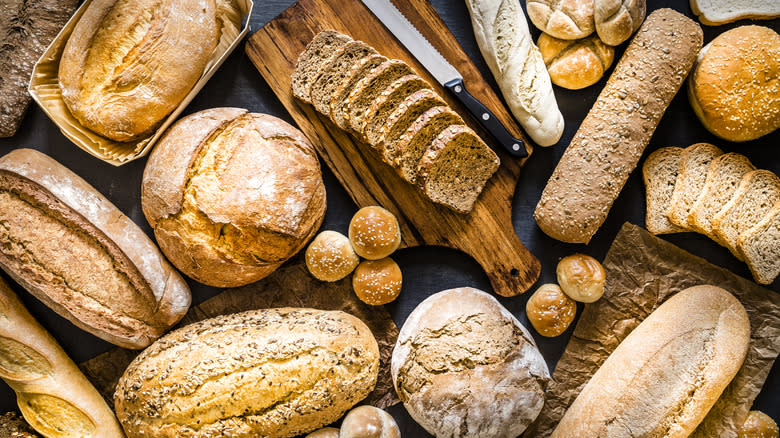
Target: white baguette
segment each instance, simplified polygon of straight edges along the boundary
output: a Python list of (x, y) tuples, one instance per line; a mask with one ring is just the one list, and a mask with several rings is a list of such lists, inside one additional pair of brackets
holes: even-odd
[(0, 279), (0, 376), (16, 393), (20, 410), (28, 423), (37, 431), (46, 437), (123, 438), (123, 433), (113, 413), (97, 391), (47, 331), (36, 322), (5, 282)]
[(497, 82), (514, 116), (533, 140), (541, 146), (550, 146), (558, 142), (563, 132), (564, 122), (553, 92), (551, 81), (539, 49), (534, 45), (525, 16), (518, 1), (484, 0), (466, 0), (470, 13), (475, 36), (481, 52)]

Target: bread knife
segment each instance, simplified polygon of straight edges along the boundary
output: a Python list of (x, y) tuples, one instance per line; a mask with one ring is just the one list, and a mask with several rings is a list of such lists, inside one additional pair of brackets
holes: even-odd
[(489, 109), (467, 91), (464, 84), (462, 76), (396, 7), (390, 0), (360, 0), (370, 10), (431, 74), (440, 84), (449, 89), (474, 117), (495, 139), (511, 156), (519, 158), (527, 157), (528, 153), (523, 141), (514, 137)]

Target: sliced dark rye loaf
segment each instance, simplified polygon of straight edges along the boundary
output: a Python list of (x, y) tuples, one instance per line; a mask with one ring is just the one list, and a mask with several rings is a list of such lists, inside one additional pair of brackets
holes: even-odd
[(377, 53), (375, 49), (360, 41), (351, 41), (339, 49), (333, 58), (326, 62), (319, 77), (312, 84), (310, 90), (310, 95), (312, 103), (318, 111), (325, 115), (330, 117), (330, 102), (333, 95), (341, 84), (353, 65), (362, 59)]
[(426, 196), (434, 202), (444, 205), (460, 213), (470, 212), (486, 183), (499, 167), (500, 161), (497, 155), (469, 128), (463, 125), (451, 125), (440, 134), (422, 156), (418, 168), (417, 184)]
[(350, 92), (354, 89), (358, 82), (374, 69), (388, 60), (387, 58), (381, 55), (371, 55), (367, 57), (360, 59), (357, 63), (353, 64), (340, 85), (331, 97), (330, 104), (330, 116), (333, 122), (342, 129), (346, 130), (348, 128), (344, 112), (346, 109), (346, 100)]
[(353, 40), (348, 36), (337, 32), (333, 30), (327, 30), (317, 34), (300, 55), (296, 63), (296, 67), (292, 77), (292, 91), (294, 96), (308, 103), (311, 103), (310, 88), (321, 72), (322, 66), (337, 52), (339, 48)]
[(713, 232), (736, 257), (742, 260), (743, 256), (739, 252), (737, 246), (740, 235), (750, 229), (766, 216), (773, 206), (780, 203), (780, 178), (772, 172), (767, 170), (756, 170), (748, 173), (744, 176), (732, 198), (712, 220), (712, 226)]
[(415, 92), (422, 89), (431, 89), (430, 84), (419, 76), (413, 74), (401, 77), (389, 85), (377, 98), (370, 107), (361, 133), (364, 139), (370, 144), (376, 143), (386, 122), (389, 115), (403, 102), (406, 97)]
[(464, 125), (464, 120), (447, 106), (437, 106), (426, 111), (413, 122), (396, 143), (395, 147), (396, 151), (394, 165), (405, 180), (414, 184), (417, 179), (417, 172), (419, 163), (422, 156), (435, 139), (448, 127), (454, 125)]
[(738, 242), (738, 250), (742, 254), (756, 281), (761, 284), (772, 284), (780, 273), (780, 204), (776, 204), (760, 222), (740, 236)]
[(359, 81), (349, 95), (346, 102), (345, 118), (349, 127), (360, 135), (371, 105), (382, 92), (392, 83), (401, 77), (415, 73), (404, 61), (398, 60), (389, 60), (374, 69), (366, 76)]
[(395, 110), (388, 118), (383, 128), (378, 141), (373, 145), (382, 155), (384, 161), (392, 165), (395, 161), (396, 155), (397, 143), (412, 123), (421, 115), (426, 111), (437, 106), (447, 106), (446, 102), (435, 92), (427, 89), (422, 89), (408, 96)]

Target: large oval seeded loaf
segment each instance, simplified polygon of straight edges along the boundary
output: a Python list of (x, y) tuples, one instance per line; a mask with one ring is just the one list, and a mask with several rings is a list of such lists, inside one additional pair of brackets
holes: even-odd
[(629, 45), (610, 78), (572, 140), (545, 187), (534, 215), (541, 230), (555, 239), (571, 243), (588, 243), (601, 226), (631, 173), (635, 168), (670, 102), (678, 91), (691, 68), (702, 45), (703, 33), (699, 25), (685, 16), (671, 9), (658, 9), (649, 16)]
[(373, 390), (378, 375), (379, 359), (378, 345), (368, 327), (357, 318), (344, 312), (289, 308), (252, 311), (217, 317), (189, 325), (166, 336), (148, 348), (132, 362), (119, 381), (114, 399), (117, 415), (129, 438), (230, 437), (290, 437), (310, 432), (336, 420)]
[(56, 312), (84, 330), (118, 346), (137, 349), (147, 346), (180, 320), (188, 309), (191, 299), (188, 286), (141, 229), (84, 180), (48, 156), (30, 149), (16, 149), (0, 159), (0, 266), (15, 280)]
[(738, 299), (725, 290), (714, 286), (702, 285), (681, 291), (660, 306), (626, 337), (592, 377), (569, 408), (550, 438), (645, 437), (686, 438), (693, 432), (742, 366), (750, 341), (750, 325), (746, 311)]

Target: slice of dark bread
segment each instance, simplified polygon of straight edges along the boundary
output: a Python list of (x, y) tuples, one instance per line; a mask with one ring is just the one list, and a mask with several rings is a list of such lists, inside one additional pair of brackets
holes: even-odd
[(422, 89), (408, 96), (395, 110), (388, 118), (374, 147), (381, 153), (384, 161), (392, 165), (396, 160), (396, 144), (404, 133), (415, 120), (426, 111), (437, 106), (447, 106), (446, 102), (434, 91), (427, 89)]
[(305, 50), (299, 55), (291, 80), (292, 91), (294, 96), (308, 103), (311, 103), (310, 90), (312, 84), (318, 77), (324, 64), (328, 60), (337, 52), (339, 48), (353, 40), (348, 36), (332, 30), (326, 30), (317, 34), (307, 46)]
[(756, 169), (744, 155), (733, 153), (728, 153), (715, 158), (710, 164), (704, 187), (701, 194), (692, 208), (689, 217), (689, 222), (694, 230), (706, 235), (717, 242), (723, 244), (720, 240), (712, 231), (712, 220), (732, 198), (739, 184), (747, 173)]
[(452, 125), (463, 125), (464, 123), (461, 117), (447, 106), (437, 106), (426, 111), (414, 121), (395, 144), (395, 156), (394, 165), (405, 180), (413, 184), (416, 182), (418, 167), (421, 157), (439, 135), (447, 128)]
[(413, 74), (401, 77), (388, 86), (377, 98), (370, 106), (367, 117), (364, 118), (364, 125), (361, 132), (364, 139), (370, 144), (375, 144), (378, 140), (389, 115), (403, 102), (406, 97), (415, 92), (422, 89), (431, 89), (430, 84), (419, 76)]
[(754, 226), (769, 213), (772, 207), (780, 202), (780, 178), (772, 172), (767, 170), (756, 170), (748, 173), (744, 176), (731, 199), (712, 220), (712, 226), (713, 232), (738, 259), (742, 260), (743, 256), (739, 252), (737, 246), (739, 236)]
[(419, 162), (417, 184), (426, 196), (434, 202), (444, 205), (460, 213), (469, 213), (486, 183), (499, 167), (500, 161), (497, 155), (469, 128), (463, 125), (451, 125), (440, 134), (426, 151)]
[(744, 257), (755, 279), (758, 283), (767, 285), (773, 283), (780, 273), (780, 204), (776, 204), (760, 222), (740, 236), (738, 242), (738, 250)]
[(376, 54), (361, 59), (356, 63), (351, 66), (350, 70), (346, 75), (332, 96), (329, 103), (331, 120), (342, 129), (346, 130), (348, 128), (344, 113), (346, 109), (346, 100), (350, 93), (355, 87), (357, 83), (373, 70), (388, 60), (386, 57)]
[(415, 73), (404, 61), (398, 60), (389, 60), (374, 69), (367, 75), (358, 82), (347, 98), (347, 108), (345, 112), (345, 118), (349, 127), (359, 136), (371, 105), (380, 94), (392, 83), (401, 77)]
[(645, 161), (642, 168), (646, 192), (646, 229), (654, 234), (666, 234), (682, 232), (687, 230), (671, 223), (665, 214), (669, 208), (677, 179), (680, 159), (683, 149), (676, 147), (665, 147), (654, 151)]
[(330, 117), (330, 102), (333, 95), (342, 83), (345, 77), (350, 71), (351, 67), (362, 59), (377, 53), (375, 49), (360, 41), (350, 41), (339, 49), (333, 58), (326, 62), (319, 77), (312, 84), (310, 90), (310, 95), (312, 103), (319, 112)]
[(688, 219), (691, 209), (698, 198), (704, 186), (709, 166), (714, 159), (724, 153), (716, 146), (706, 143), (697, 143), (684, 149), (680, 158), (678, 175), (667, 216), (673, 224), (683, 228), (691, 229)]

